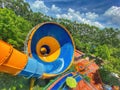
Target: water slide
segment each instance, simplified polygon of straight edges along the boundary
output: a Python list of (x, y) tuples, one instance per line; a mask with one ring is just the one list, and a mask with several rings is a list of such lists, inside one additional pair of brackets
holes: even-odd
[(1, 40), (0, 41), (0, 72), (3, 72), (8, 73), (14, 75), (20, 75), (25, 76), (29, 78), (33, 77), (38, 78), (46, 78), (55, 76), (60, 74), (66, 71), (71, 65), (73, 61), (74, 51), (74, 44), (71, 36), (69, 32), (62, 26), (58, 24), (51, 22), (46, 22), (48, 23), (37, 24), (39, 25), (35, 26), (29, 34), (26, 41), (25, 48), (25, 52), (27, 53), (23, 53), (15, 49), (9, 44)]
[[(82, 80), (82, 76), (81, 78), (80, 74), (74, 72), (70, 72), (68, 73), (67, 73), (56, 79), (54, 80), (56, 81), (54, 81), (48, 85), (45, 89), (46, 90), (62, 90), (60, 89), (65, 90), (69, 90), (70, 88), (66, 83), (67, 78), (71, 77), (69, 78), (73, 77), (71, 78), (74, 79), (76, 83), (80, 82)], [(73, 83), (72, 79), (71, 81), (70, 79), (70, 83)]]

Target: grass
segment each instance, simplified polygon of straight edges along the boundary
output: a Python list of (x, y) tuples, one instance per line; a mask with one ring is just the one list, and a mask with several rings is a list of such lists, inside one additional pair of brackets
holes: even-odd
[(29, 90), (29, 79), (27, 79), (21, 76), (14, 76), (2, 73), (0, 73), (0, 90)]

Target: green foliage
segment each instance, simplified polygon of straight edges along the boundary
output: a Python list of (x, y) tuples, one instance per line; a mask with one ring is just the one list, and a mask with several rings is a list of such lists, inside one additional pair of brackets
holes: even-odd
[(104, 83), (112, 86), (113, 85), (120, 86), (120, 82), (117, 77), (112, 76), (111, 73), (112, 72), (110, 72), (106, 69), (104, 67), (99, 70), (99, 71), (102, 78), (102, 80)]
[[(53, 21), (61, 24), (67, 28), (72, 35), (75, 43), (76, 48), (82, 51), (87, 55), (90, 55), (93, 54), (97, 56), (95, 57), (99, 57), (103, 59), (104, 63), (103, 68), (99, 70), (102, 77), (103, 82), (111, 85), (112, 84), (108, 82), (112, 81), (112, 83), (113, 84), (117, 85), (115, 77), (113, 81), (111, 79), (111, 78), (109, 75), (110, 72), (114, 72), (120, 75), (120, 33), (120, 29), (106, 28), (102, 30), (94, 26), (86, 25), (88, 24), (83, 24), (64, 19), (56, 19), (45, 15), (39, 12), (40, 13), (35, 12), (37, 13), (32, 12), (28, 3), (24, 2), (24, 0), (1, 0), (0, 3), (0, 7), (2, 7), (2, 3), (4, 3), (5, 8), (0, 8), (0, 39), (1, 39), (11, 44), (16, 48), (20, 50), (22, 50), (24, 41), (27, 34), (32, 27), (40, 23), (47, 22), (53, 22)], [(3, 74), (0, 74), (0, 81), (8, 80), (12, 83), (12, 79), (17, 82), (23, 80), (23, 78), (21, 79), (17, 77), (14, 79), (11, 77), (4, 75), (6, 76), (5, 78)], [(27, 88), (23, 86), (19, 83), (21, 85), (16, 87), (14, 82), (14, 84), (10, 86), (9, 85), (6, 87), (10, 87), (10, 90), (19, 89), (17, 87), (21, 87)], [(9, 88), (4, 88), (7, 82), (5, 82), (5, 85), (2, 81), (0, 84), (0, 89), (9, 90)], [(38, 87), (36, 86), (37, 89), (41, 87), (38, 86)]]
[[(26, 19), (30, 18), (30, 14), (32, 13), (32, 9), (31, 11), (30, 6), (28, 3), (24, 2), (24, 0), (0, 0), (0, 7), (2, 8), (6, 8), (10, 9), (14, 11), (16, 15), (24, 17)], [(4, 3), (4, 7), (3, 5)]]
[(109, 60), (105, 60), (105, 65), (104, 66), (105, 70), (116, 73), (119, 75), (120, 75), (120, 61), (119, 63), (120, 58), (117, 59), (113, 57), (112, 56)]
[(21, 76), (13, 76), (6, 74), (1, 73), (0, 76), (0, 90), (29, 90), (29, 80)]
[(95, 48), (95, 52), (94, 53), (95, 55), (104, 59), (110, 60), (108, 59), (110, 59), (111, 51), (108, 47), (107, 45), (99, 45), (99, 46)]
[(31, 14), (30, 18), (26, 19), (31, 22), (33, 26), (34, 26), (41, 23), (50, 21), (50, 19), (51, 18), (47, 17), (39, 12), (37, 13), (31, 13)]
[(32, 27), (31, 23), (27, 21), (23, 18), (19, 16), (19, 17), (11, 10), (4, 8), (5, 9), (0, 9), (0, 38), (5, 41), (6, 41), (11, 44), (16, 48), (20, 50), (21, 50), (21, 49), (23, 46), (24, 41), (28, 32)]

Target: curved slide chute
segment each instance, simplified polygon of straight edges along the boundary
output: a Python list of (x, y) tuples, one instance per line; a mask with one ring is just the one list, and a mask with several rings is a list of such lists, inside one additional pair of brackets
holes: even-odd
[[(62, 73), (66, 71), (71, 65), (73, 61), (74, 51), (74, 44), (71, 36), (69, 32), (62, 26), (56, 23), (50, 22), (46, 22), (48, 23), (37, 24), (39, 25), (35, 26), (29, 34), (27, 38), (27, 41), (25, 45), (25, 52), (27, 52), (27, 55), (20, 52), (13, 48), (12, 47), (12, 46), (6, 44), (2, 41), (0, 41), (0, 49), (3, 48), (4, 50), (0, 52), (3, 55), (0, 55), (0, 71), (3, 72), (4, 72), (17, 75), (22, 75), (28, 77), (33, 77), (40, 78), (41, 76), (46, 77), (51, 77)], [(6, 49), (6, 47), (11, 47), (11, 49)], [(3, 53), (1, 52), (7, 52), (6, 55)], [(13, 52), (17, 51), (16, 52), (16, 53)], [(15, 69), (17, 68), (18, 70)], [(7, 46), (4, 46), (5, 45)], [(2, 59), (3, 58), (5, 59)], [(13, 59), (10, 59), (11, 58)]]

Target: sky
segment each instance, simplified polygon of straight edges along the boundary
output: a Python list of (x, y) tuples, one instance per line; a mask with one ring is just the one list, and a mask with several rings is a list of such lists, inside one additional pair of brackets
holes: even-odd
[(116, 28), (120, 28), (120, 0), (24, 0), (29, 3), (31, 8), (34, 12), (40, 12), (48, 16), (50, 16), (56, 18), (63, 18), (68, 19), (72, 21), (76, 21), (80, 23), (83, 23), (99, 27), (100, 28), (111, 27)]

